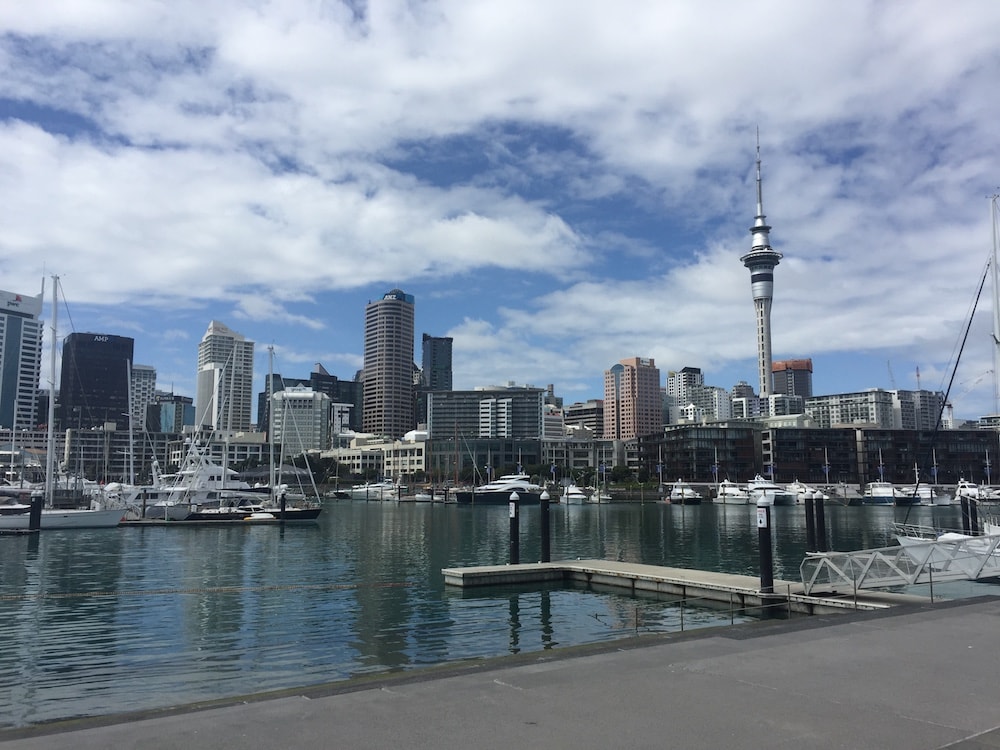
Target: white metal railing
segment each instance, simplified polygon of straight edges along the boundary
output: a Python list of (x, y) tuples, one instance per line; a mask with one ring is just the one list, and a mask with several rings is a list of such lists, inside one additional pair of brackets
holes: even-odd
[(902, 585), (910, 585), (957, 580), (969, 580), (1000, 576), (1000, 536), (968, 536), (950, 533), (933, 541), (923, 541), (914, 536), (899, 546), (848, 552), (810, 553), (801, 564), (800, 571), (806, 595), (811, 594), (813, 590), (838, 590), (846, 586), (853, 591)]

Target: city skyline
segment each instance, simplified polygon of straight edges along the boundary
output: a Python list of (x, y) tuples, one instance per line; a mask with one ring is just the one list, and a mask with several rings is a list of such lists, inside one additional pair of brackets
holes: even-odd
[[(944, 390), (991, 244), (989, 194), (996, 191), (1000, 141), (992, 92), (1000, 67), (990, 30), (1000, 21), (1000, 7), (979, 2), (974, 13), (947, 13), (933, 2), (761, 2), (731, 7), (723, 18), (710, 6), (637, 1), (626, 14), (588, 0), (566, 4), (429, 2), (400, 9), (350, 3), (248, 7), (209, 1), (196, 9), (139, 3), (116, 15), (96, 0), (75, 0), (72, 13), (52, 14), (30, 4), (5, 10), (0, 36), (1, 251), (5, 261), (5, 289), (32, 295), (48, 272), (59, 273), (70, 306), (59, 333), (98, 332), (135, 338), (135, 361), (156, 367), (160, 390), (196, 394), (192, 353), (208, 321), (220, 320), (257, 342), (253, 391), (263, 390), (267, 346), (274, 346), (277, 370), (303, 377), (317, 362), (344, 379), (363, 364), (364, 306), (390, 288), (402, 288), (418, 300), (415, 333), (453, 339), (454, 388), (508, 381), (554, 387), (570, 403), (601, 396), (603, 370), (624, 357), (652, 357), (663, 372), (694, 366), (719, 387), (757, 381), (754, 305), (740, 259), (751, 250), (757, 130), (777, 253), (782, 253), (771, 318), (774, 360), (812, 359), (815, 393), (855, 392), (869, 388)], [(950, 395), (959, 419), (994, 413), (990, 303), (983, 301)]]

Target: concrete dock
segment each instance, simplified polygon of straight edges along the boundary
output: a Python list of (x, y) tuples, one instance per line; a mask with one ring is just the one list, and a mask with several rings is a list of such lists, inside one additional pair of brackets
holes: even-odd
[(465, 662), (212, 703), (0, 732), (0, 748), (61, 750), (118, 749), (177, 750), (192, 748), (404, 748), (502, 750), (517, 748), (756, 748), (920, 750), (943, 748), (978, 750), (1000, 747), (1000, 652), (997, 647), (1000, 597), (906, 605), (886, 609), (766, 621), (665, 636), (640, 636), (609, 643)]
[(762, 593), (760, 577), (683, 568), (678, 568), (594, 559), (578, 559), (546, 563), (446, 568), (442, 570), (447, 585), (463, 588), (528, 585), (542, 583), (576, 583), (616, 588), (629, 595), (662, 594), (678, 597), (686, 602), (713, 602), (741, 610), (757, 610), (759, 614), (769, 616), (768, 610), (790, 614), (831, 614), (850, 609), (877, 610), (908, 603), (925, 602), (925, 597), (870, 590), (853, 591), (848, 594), (828, 592), (824, 595), (805, 595), (802, 581), (772, 580), (772, 592)]

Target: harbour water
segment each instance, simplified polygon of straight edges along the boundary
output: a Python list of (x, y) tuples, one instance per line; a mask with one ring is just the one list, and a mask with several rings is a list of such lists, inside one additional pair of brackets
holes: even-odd
[[(349, 678), (357, 675), (417, 668), (449, 661), (545, 649), (680, 629), (742, 620), (716, 608), (655, 597), (636, 599), (615, 592), (554, 587), (464, 592), (445, 588), (440, 570), (447, 567), (506, 563), (509, 555), (509, 523), (506, 506), (476, 507), (418, 503), (328, 502), (319, 523), (300, 526), (236, 526), (55, 531), (0, 539), (0, 727), (21, 726), (50, 720), (154, 708)], [(551, 506), (552, 559), (598, 558), (759, 575), (755, 508), (745, 506), (650, 504)], [(890, 546), (892, 520), (958, 527), (958, 507), (826, 507), (830, 549), (843, 550)], [(803, 507), (773, 508), (775, 578), (797, 580), (806, 545)], [(521, 509), (521, 561), (538, 560), (538, 507)], [(993, 584), (965, 583), (936, 587), (934, 596), (951, 598), (998, 591)]]

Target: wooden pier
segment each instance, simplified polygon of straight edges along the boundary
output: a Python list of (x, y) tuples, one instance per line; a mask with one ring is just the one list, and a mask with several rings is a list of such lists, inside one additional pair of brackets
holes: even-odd
[(734, 604), (742, 608), (785, 606), (789, 612), (799, 614), (828, 614), (852, 610), (879, 610), (906, 603), (927, 602), (925, 597), (873, 591), (861, 591), (855, 596), (810, 596), (805, 594), (802, 582), (774, 580), (772, 593), (760, 591), (760, 578), (717, 572), (592, 559), (525, 564), (452, 568), (441, 569), (447, 585), (465, 588), (522, 585), (541, 583), (582, 583), (619, 588), (630, 594), (654, 593), (671, 595), (684, 599), (699, 599)]

